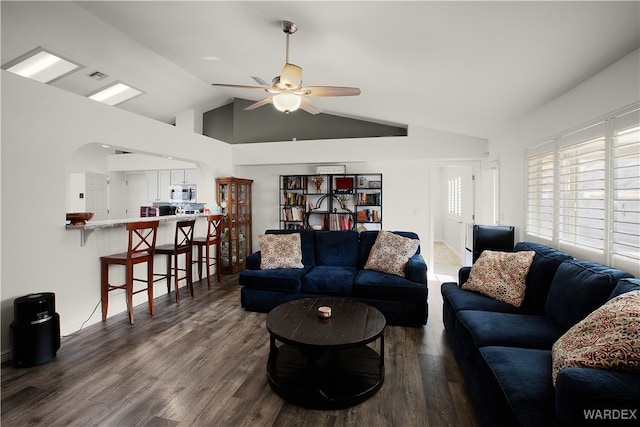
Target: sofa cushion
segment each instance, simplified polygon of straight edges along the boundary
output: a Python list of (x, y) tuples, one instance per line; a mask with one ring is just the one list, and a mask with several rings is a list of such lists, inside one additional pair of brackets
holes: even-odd
[(521, 305), (525, 295), (525, 281), (535, 254), (535, 251), (503, 252), (484, 250), (472, 267), (469, 278), (462, 286), (463, 289), (478, 292), (482, 294), (517, 307)]
[(302, 263), (306, 266), (311, 266), (315, 265), (315, 230), (288, 230), (270, 229), (265, 231), (265, 234), (290, 234), (295, 233), (299, 234), (301, 239), (302, 257)]
[(468, 310), (491, 311), (498, 312), (515, 313), (520, 312), (518, 308), (508, 304), (478, 293), (469, 291), (462, 289), (456, 282), (449, 282), (441, 284), (441, 293), (443, 297), (443, 301), (450, 306), (456, 312), (462, 310)]
[(566, 331), (572, 326), (580, 321), (597, 308), (604, 304), (620, 279), (632, 276), (628, 273), (592, 262), (576, 260), (569, 260), (562, 263), (558, 268), (551, 283), (545, 306), (545, 313)]
[(483, 390), (480, 397), (487, 408), (482, 409), (490, 413), (491, 419), (490, 425), (553, 426), (558, 424), (554, 416), (554, 388), (550, 377), (551, 373), (551, 350), (531, 349), (508, 347), (491, 346), (480, 349), (482, 363), (478, 383), (482, 384)]
[(345, 231), (320, 231), (316, 232), (315, 245), (316, 265), (323, 266), (345, 266), (356, 267), (358, 255), (358, 232), (354, 230), (347, 230)]
[(378, 271), (403, 277), (405, 276), (405, 269), (409, 258), (415, 254), (418, 248), (419, 244), (418, 240), (405, 237), (386, 231), (380, 230), (364, 267), (366, 269)]
[(546, 300), (550, 285), (558, 267), (564, 261), (573, 259), (570, 255), (565, 253), (541, 244), (529, 242), (518, 242), (514, 248), (514, 252), (521, 251), (534, 251), (536, 253), (526, 278), (526, 288), (524, 300), (520, 308), (522, 312), (529, 313), (539, 314), (543, 313)]
[(371, 270), (359, 270), (354, 282), (352, 292), (352, 296), (357, 297), (396, 300), (406, 300), (417, 301), (424, 300), (426, 293), (426, 286), (423, 284), (416, 283), (402, 277)]
[(631, 291), (640, 291), (640, 279), (632, 278), (628, 278), (619, 280), (611, 294), (610, 293), (609, 299), (615, 298), (615, 297)]
[[(640, 413), (636, 410), (640, 408), (640, 374), (620, 371), (586, 368), (566, 368), (559, 372), (556, 383), (555, 392), (555, 401), (556, 415), (560, 425), (567, 426), (592, 425), (610, 426), (623, 425), (637, 425)], [(626, 421), (619, 417), (616, 423), (610, 415), (609, 419), (604, 419), (603, 414), (612, 414), (612, 410), (616, 410), (618, 414), (627, 416)], [(585, 409), (591, 414), (590, 419), (585, 420)], [(633, 419), (631, 415), (631, 411), (635, 411)], [(596, 418), (599, 414), (600, 420)]]
[(562, 330), (551, 320), (545, 316), (513, 313), (505, 313), (469, 310), (458, 311), (458, 320), (471, 334), (475, 348), (486, 346), (497, 346), (531, 348), (545, 349), (550, 350), (554, 343), (562, 334)]
[(358, 270), (356, 267), (342, 266), (324, 266), (320, 265), (315, 267), (303, 278), (302, 285), (302, 291), (308, 293), (351, 295), (352, 291), (352, 286)]
[(640, 291), (631, 291), (616, 297), (604, 304), (568, 330), (553, 346), (553, 381), (555, 385), (558, 372), (566, 367), (587, 367), (630, 371), (640, 373)]
[(264, 270), (280, 268), (303, 268), (302, 257), (301, 240), (299, 232), (290, 234), (260, 234), (258, 237), (261, 254), (261, 259), (260, 268)]
[(300, 292), (302, 283), (302, 278), (312, 267), (306, 267), (302, 269), (285, 269), (255, 270), (245, 269), (240, 272), (239, 279), (239, 284), (247, 288), (269, 290), (274, 290), (291, 293), (296, 293)]

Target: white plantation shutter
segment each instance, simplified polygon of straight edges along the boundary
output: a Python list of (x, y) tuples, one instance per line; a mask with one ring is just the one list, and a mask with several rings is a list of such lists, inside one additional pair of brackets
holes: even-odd
[(525, 226), (528, 234), (549, 240), (553, 239), (554, 185), (554, 156), (552, 144), (547, 144), (546, 148), (542, 149), (540, 153), (536, 154), (531, 154), (527, 159), (527, 197), (526, 220)]
[(636, 265), (640, 262), (640, 119), (638, 110), (617, 118), (616, 117), (612, 151), (612, 191), (613, 195), (612, 214), (611, 250), (616, 264), (627, 264), (632, 263)]
[(606, 168), (605, 125), (601, 124), (575, 133), (561, 140), (558, 159), (558, 213), (557, 222), (559, 243), (580, 247), (602, 254), (605, 252)]

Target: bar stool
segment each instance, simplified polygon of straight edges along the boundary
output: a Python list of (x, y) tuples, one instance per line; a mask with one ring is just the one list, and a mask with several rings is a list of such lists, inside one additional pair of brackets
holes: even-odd
[[(210, 267), (216, 265), (217, 281), (221, 282), (220, 267), (220, 261), (221, 257), (220, 250), (220, 238), (223, 214), (213, 214), (207, 216), (207, 220), (208, 224), (206, 237), (193, 238), (193, 245), (198, 247), (197, 260), (193, 261), (193, 262), (198, 264), (198, 274), (199, 280), (202, 280), (202, 272), (203, 260), (206, 264), (207, 268), (207, 284), (209, 289), (211, 288), (210, 281)], [(210, 247), (215, 245), (215, 258), (212, 259), (210, 255)], [(203, 256), (203, 246), (205, 249), (204, 258)]]
[[(101, 265), (101, 288), (102, 320), (106, 321), (108, 308), (108, 292), (118, 289), (124, 289), (126, 293), (126, 299), (129, 315), (130, 324), (134, 325), (133, 295), (147, 290), (150, 315), (154, 315), (153, 284), (153, 265), (158, 225), (159, 221), (155, 221), (147, 221), (127, 223), (126, 227), (129, 237), (127, 252), (104, 256), (100, 257)], [(109, 280), (109, 265), (122, 265), (126, 267), (126, 283), (122, 285), (110, 285)], [(134, 265), (147, 262), (147, 276), (145, 280), (134, 278)], [(134, 281), (146, 282), (146, 288), (135, 290), (133, 288)]]
[[(167, 255), (167, 274), (154, 274), (161, 279), (154, 280), (157, 281), (166, 278), (167, 284), (167, 293), (170, 293), (171, 284), (172, 268), (174, 278), (176, 298), (176, 302), (180, 304), (179, 283), (180, 280), (186, 280), (190, 290), (191, 296), (193, 296), (193, 289), (191, 268), (192, 264), (192, 258), (191, 253), (195, 220), (191, 220), (177, 221), (174, 242), (174, 243), (159, 245), (156, 247), (155, 254)], [(181, 254), (185, 254), (185, 269), (179, 268), (178, 261)], [(186, 274), (182, 277), (179, 277), (178, 272), (183, 270)]]

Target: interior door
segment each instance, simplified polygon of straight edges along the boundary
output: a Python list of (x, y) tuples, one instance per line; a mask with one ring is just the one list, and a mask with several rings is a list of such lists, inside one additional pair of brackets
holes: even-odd
[(145, 206), (149, 204), (147, 201), (147, 188), (146, 173), (127, 173), (125, 182), (127, 197), (126, 218), (137, 218), (140, 214), (140, 206)]
[(93, 220), (108, 220), (108, 176), (105, 174), (86, 172), (86, 210), (90, 212), (94, 212)]

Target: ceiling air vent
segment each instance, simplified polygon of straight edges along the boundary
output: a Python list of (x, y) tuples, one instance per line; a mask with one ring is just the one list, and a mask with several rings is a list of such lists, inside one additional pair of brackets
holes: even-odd
[(101, 72), (97, 71), (94, 72), (89, 74), (88, 76), (93, 79), (99, 81), (104, 79), (109, 76)]

